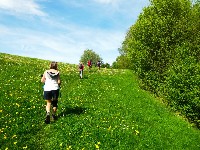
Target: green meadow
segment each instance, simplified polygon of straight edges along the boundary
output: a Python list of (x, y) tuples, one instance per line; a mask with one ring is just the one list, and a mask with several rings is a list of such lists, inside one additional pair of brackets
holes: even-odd
[(99, 69), (93, 67), (90, 72), (85, 66), (84, 79), (79, 79), (78, 69), (76, 65), (63, 63), (59, 63), (59, 69), (61, 73), (62, 84), (58, 110), (58, 121), (53, 121), (49, 124), (44, 124), (45, 114), (45, 102), (43, 99), (43, 84), (40, 82), (41, 76), (45, 70), (49, 68), (49, 61), (0, 53), (0, 148), (2, 150), (73, 150), (142, 150), (146, 149), (171, 150), (196, 150), (200, 149), (200, 131), (195, 128), (182, 117), (165, 106), (160, 100), (144, 90), (140, 89), (138, 80), (131, 70)]

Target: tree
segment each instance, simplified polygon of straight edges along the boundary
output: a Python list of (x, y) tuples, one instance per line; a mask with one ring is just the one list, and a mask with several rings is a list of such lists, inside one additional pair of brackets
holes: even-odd
[(121, 55), (117, 57), (115, 62), (113, 62), (112, 67), (112, 68), (117, 69), (132, 69), (132, 64), (130, 60), (127, 55), (128, 54), (124, 52), (123, 49), (119, 48), (118, 50), (120, 54)]
[(80, 63), (81, 62), (86, 65), (89, 59), (90, 61), (91, 59), (92, 63), (96, 63), (97, 61), (101, 61), (102, 63), (102, 58), (96, 53), (92, 50), (88, 49), (86, 50), (84, 50), (84, 52), (80, 59)]
[(188, 17), (191, 6), (189, 0), (162, 0), (164, 1), (156, 0), (151, 0), (151, 4), (149, 7), (145, 8), (143, 12), (139, 17), (136, 23), (130, 29), (123, 44), (122, 50), (126, 53), (129, 58), (134, 62), (134, 68), (138, 71), (153, 71), (157, 72), (161, 74), (165, 71), (172, 62), (171, 61), (174, 56), (174, 50), (177, 45), (183, 42), (186, 37), (186, 32), (187, 24), (184, 22)]
[(129, 59), (132, 64), (132, 68), (143, 81), (143, 87), (161, 96), (164, 96), (168, 102), (180, 111), (194, 121), (199, 122), (200, 118), (199, 110), (200, 112), (199, 90), (200, 80), (200, 47), (200, 4), (199, 0), (194, 1), (190, 0), (150, 0), (150, 5), (143, 10), (135, 24), (131, 26), (122, 45), (121, 51), (123, 52), (122, 55)]
[(117, 57), (115, 62), (113, 62), (112, 67), (115, 69), (131, 69), (132, 68), (132, 64), (129, 60), (125, 55), (121, 55)]
[(110, 68), (110, 64), (108, 63), (102, 63), (101, 68)]

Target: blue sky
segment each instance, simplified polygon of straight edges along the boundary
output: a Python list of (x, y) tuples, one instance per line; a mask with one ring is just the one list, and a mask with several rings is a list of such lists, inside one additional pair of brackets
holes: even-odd
[(111, 64), (115, 61), (117, 56), (119, 56), (118, 48), (120, 47), (130, 26), (134, 24), (143, 8), (149, 5), (149, 0), (0, 0), (0, 52), (43, 59), (75, 64), (79, 63), (80, 58), (85, 49), (91, 49), (101, 56), (104, 62)]

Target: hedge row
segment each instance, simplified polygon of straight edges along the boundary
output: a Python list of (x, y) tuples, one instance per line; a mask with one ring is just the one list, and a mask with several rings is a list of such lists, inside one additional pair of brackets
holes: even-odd
[[(164, 1), (156, 0), (150, 0), (150, 5), (143, 10), (135, 24), (131, 26), (124, 41), (120, 50), (122, 55), (127, 58), (130, 64), (129, 68), (133, 69), (143, 81), (143, 87), (165, 98), (170, 106), (181, 112), (199, 127), (200, 127), (200, 97), (199, 99), (200, 91), (200, 4), (197, 0), (195, 3), (189, 0), (162, 0)], [(120, 62), (118, 61), (118, 67)]]

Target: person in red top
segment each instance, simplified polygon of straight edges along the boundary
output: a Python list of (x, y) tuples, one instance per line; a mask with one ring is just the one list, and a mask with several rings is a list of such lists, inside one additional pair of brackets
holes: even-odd
[(92, 66), (92, 61), (90, 60), (89, 59), (88, 64), (89, 70)]
[(81, 80), (83, 77), (83, 72), (84, 66), (82, 62), (79, 64), (79, 73)]

